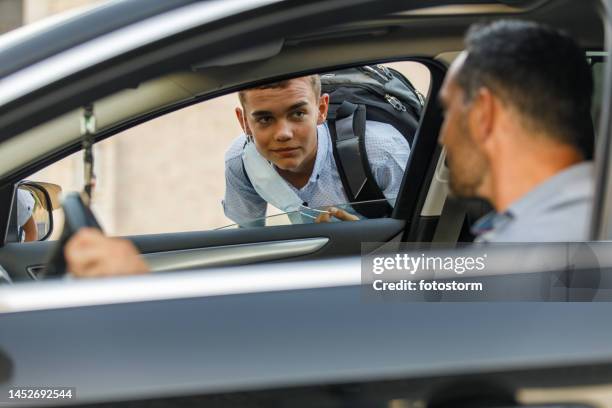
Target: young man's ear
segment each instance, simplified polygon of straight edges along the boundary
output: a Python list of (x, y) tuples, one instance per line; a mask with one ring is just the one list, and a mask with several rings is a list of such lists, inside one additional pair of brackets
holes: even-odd
[(327, 119), (328, 110), (329, 106), (329, 95), (325, 93), (324, 93), (320, 96), (319, 101), (319, 111), (317, 120), (317, 124), (320, 125), (324, 123)]
[(252, 136), (252, 133), (250, 129), (242, 108), (238, 107), (235, 108), (235, 113), (241, 127), (243, 131), (247, 136), (247, 137)]

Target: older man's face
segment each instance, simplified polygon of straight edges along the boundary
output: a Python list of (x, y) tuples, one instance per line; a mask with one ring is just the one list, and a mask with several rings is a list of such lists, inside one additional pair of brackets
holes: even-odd
[(439, 141), (446, 149), (446, 160), (450, 173), (450, 188), (452, 193), (461, 197), (474, 197), (478, 195), (478, 191), (482, 184), (487, 170), (487, 160), (479, 147), (475, 142), (470, 128), (468, 124), (468, 116), (472, 108), (471, 104), (465, 101), (465, 93), (456, 81), (457, 72), (461, 67), (465, 58), (465, 54), (461, 54), (450, 68), (440, 92), (440, 102), (444, 111), (444, 120), (440, 133)]

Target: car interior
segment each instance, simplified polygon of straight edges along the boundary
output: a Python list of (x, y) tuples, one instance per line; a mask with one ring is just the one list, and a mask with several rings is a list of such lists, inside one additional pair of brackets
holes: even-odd
[[(443, 118), (436, 98), (448, 65), (462, 48), (462, 38), (469, 24), (491, 18), (517, 17), (539, 21), (566, 29), (576, 37), (587, 51), (601, 52), (603, 48), (603, 29), (594, 2), (584, 2), (581, 7), (568, 7), (569, 1), (522, 1), (487, 4), (464, 5), (459, 14), (453, 5), (421, 8), (373, 20), (369, 19), (316, 32), (275, 39), (262, 45), (217, 59), (202, 59), (192, 53), (165, 66), (162, 75), (134, 74), (115, 77), (112, 90), (94, 99), (97, 130), (94, 141), (99, 142), (139, 124), (199, 102), (255, 85), (312, 73), (319, 73), (351, 66), (399, 61), (416, 61), (426, 66), (430, 74), (430, 86), (398, 198), (391, 217), (347, 223), (296, 225), (259, 228), (129, 236), (148, 260), (153, 270), (201, 268), (213, 265), (235, 265), (291, 259), (300, 260), (359, 254), (362, 242), (470, 242), (470, 224), (491, 209), (486, 203), (478, 201), (459, 204), (447, 194), (448, 173), (436, 138)], [(81, 149), (81, 122), (82, 110), (79, 106), (28, 130), (1, 144), (4, 155), (0, 165), (0, 178), (11, 185)], [(9, 241), (0, 250), (0, 262), (16, 282), (44, 276), (45, 265), (54, 242), (45, 241), (22, 244)]]
[[(220, 58), (205, 58), (210, 49), (197, 30), (162, 41), (158, 49), (144, 49), (99, 65), (56, 85), (49, 98), (0, 121), (10, 139), (0, 142), (0, 200), (13, 203), (10, 217), (0, 211), (0, 228), (7, 238), (0, 250), (0, 264), (16, 284), (14, 298), (0, 300), (0, 312), (14, 301), (16, 313), (1, 313), (0, 385), (52, 380), (67, 385), (80, 373), (78, 391), (85, 399), (69, 402), (70, 406), (123, 407), (166, 406), (253, 406), (421, 408), (486, 407), (594, 408), (612, 406), (609, 385), (612, 380), (609, 358), (609, 308), (594, 304), (466, 303), (460, 304), (412, 303), (403, 305), (362, 301), (356, 269), (363, 242), (390, 243), (470, 242), (470, 225), (490, 208), (483, 202), (460, 203), (448, 195), (448, 171), (437, 139), (443, 116), (436, 98), (449, 64), (463, 47), (462, 37), (471, 23), (498, 18), (529, 18), (568, 30), (583, 46), (595, 74), (594, 123), (599, 116), (604, 62), (604, 29), (595, 0), (504, 0), (488, 2), (468, 1), (460, 5), (445, 1), (413, 2), (420, 7), (378, 18), (364, 15), (350, 23), (280, 38), (272, 31), (258, 47), (241, 48), (242, 36), (218, 46), (237, 50)], [(56, 214), (60, 194), (66, 194), (66, 225), (70, 228), (97, 223), (80, 198), (56, 185), (22, 181), (83, 148), (83, 106), (94, 105), (96, 121), (95, 143), (120, 135), (125, 130), (213, 98), (272, 81), (367, 64), (381, 64), (409, 60), (423, 64), (430, 73), (429, 88), (400, 192), (390, 217), (328, 224), (279, 225), (129, 236), (156, 272), (192, 269), (184, 274), (160, 274), (149, 278), (147, 286), (132, 278), (82, 281), (75, 286), (52, 281), (51, 275), (61, 274), (61, 260), (49, 258), (61, 248), (61, 241), (47, 240), (52, 231), (38, 230), (39, 241), (23, 243), (7, 230), (16, 225), (16, 186), (29, 192), (43, 213)], [(16, 119), (20, 113), (27, 117), (40, 108), (50, 108), (31, 129)], [(248, 273), (264, 278), (257, 282), (245, 278)], [(20, 284), (34, 280), (49, 280), (39, 285)], [(57, 219), (51, 227), (58, 230), (65, 221)], [(230, 266), (206, 274), (208, 267)], [(93, 304), (83, 297), (97, 293)], [(113, 301), (95, 303), (104, 296)]]

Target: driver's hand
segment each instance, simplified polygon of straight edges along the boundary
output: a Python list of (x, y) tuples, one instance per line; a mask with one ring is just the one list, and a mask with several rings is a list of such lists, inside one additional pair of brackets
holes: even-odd
[(327, 208), (327, 213), (322, 213), (315, 219), (315, 223), (330, 222), (332, 216), (340, 220), (345, 221), (356, 221), (360, 219), (358, 217), (343, 210), (333, 207)]
[(106, 237), (100, 230), (93, 228), (82, 228), (67, 242), (64, 253), (67, 263), (67, 269), (75, 277), (97, 277), (131, 275), (149, 272), (149, 268), (134, 245), (129, 240)]

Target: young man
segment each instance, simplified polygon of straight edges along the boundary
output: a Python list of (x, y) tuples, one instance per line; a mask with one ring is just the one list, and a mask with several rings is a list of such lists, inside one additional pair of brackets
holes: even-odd
[[(226, 191), (223, 205), (226, 216), (240, 224), (247, 224), (251, 221), (265, 216), (267, 202), (284, 211), (295, 211), (297, 206), (320, 207), (348, 203), (333, 155), (331, 137), (326, 123), (329, 100), (328, 94), (321, 95), (321, 83), (318, 74), (265, 85), (239, 92), (241, 107), (236, 107), (236, 116), (244, 132), (232, 144), (225, 156)], [(406, 138), (390, 124), (368, 121), (366, 125), (365, 147), (374, 178), (387, 199), (396, 199), (410, 151)], [(342, 219), (356, 219), (350, 214), (339, 211), (335, 213)]]
[(584, 52), (569, 36), (557, 30), (532, 23), (517, 21), (499, 21), (488, 25), (472, 28), (466, 38), (466, 49), (452, 64), (439, 96), (446, 113), (440, 136), (441, 143), (446, 147), (451, 191), (461, 197), (484, 197), (496, 210), (477, 222), (474, 231), (481, 242), (587, 241), (593, 191), (593, 163), (584, 160), (592, 155), (593, 141), (593, 127), (590, 113), (593, 82)]

